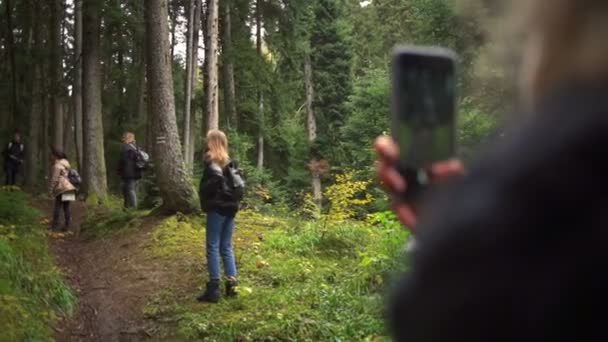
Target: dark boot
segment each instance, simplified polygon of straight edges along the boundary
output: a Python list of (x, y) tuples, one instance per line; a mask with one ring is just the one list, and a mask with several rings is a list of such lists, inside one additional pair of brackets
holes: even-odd
[(236, 279), (232, 278), (227, 280), (225, 286), (226, 284), (226, 296), (229, 297), (233, 297), (233, 298), (238, 296), (238, 292), (236, 290), (237, 285), (238, 287), (238, 283)]
[(218, 280), (211, 280), (211, 281), (207, 283), (205, 292), (198, 297), (197, 296), (197, 300), (200, 302), (217, 303), (219, 300), (221, 295), (220, 288), (220, 281)]

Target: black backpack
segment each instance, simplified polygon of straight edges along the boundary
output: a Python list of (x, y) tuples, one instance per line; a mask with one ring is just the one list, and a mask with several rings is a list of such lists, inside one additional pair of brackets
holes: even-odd
[(222, 192), (224, 196), (236, 202), (242, 201), (244, 197), (245, 187), (245, 182), (242, 176), (241, 170), (240, 170), (235, 162), (231, 162), (226, 168), (227, 169), (222, 170), (220, 166), (216, 164), (211, 164), (211, 169), (223, 177), (222, 188)]
[(79, 189), (82, 184), (82, 179), (78, 172), (74, 169), (70, 168), (68, 171), (67, 176), (68, 181), (76, 188)]
[(245, 182), (242, 176), (241, 170), (235, 164), (231, 163), (228, 167), (229, 176), (224, 178), (226, 183), (227, 193), (234, 201), (238, 202), (242, 201), (244, 197), (245, 187)]

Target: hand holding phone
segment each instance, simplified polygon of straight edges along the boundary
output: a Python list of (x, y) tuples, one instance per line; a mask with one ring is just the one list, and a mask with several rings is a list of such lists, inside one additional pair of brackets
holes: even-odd
[[(390, 193), (395, 194), (396, 200), (393, 204), (393, 209), (400, 221), (413, 231), (417, 223), (417, 214), (415, 209), (410, 203), (400, 200), (402, 194), (404, 194), (409, 185), (406, 180), (397, 169), (397, 165), (399, 161), (399, 147), (391, 137), (383, 136), (376, 139), (375, 148), (379, 157), (378, 166), (378, 176), (380, 180)], [(464, 173), (464, 167), (460, 161), (456, 159), (437, 162), (432, 165), (429, 172), (431, 174), (433, 183), (440, 183), (454, 178), (460, 176)]]
[(451, 50), (428, 47), (395, 47), (393, 55), (393, 96), (392, 136), (399, 146), (399, 158), (395, 166), (408, 185), (401, 199), (412, 204), (417, 204), (431, 183), (433, 175), (430, 169), (434, 163), (453, 158), (455, 150), (455, 100), (456, 96), (455, 55)]

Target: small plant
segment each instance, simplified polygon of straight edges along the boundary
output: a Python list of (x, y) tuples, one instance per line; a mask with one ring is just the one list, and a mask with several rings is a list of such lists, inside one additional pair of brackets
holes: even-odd
[(324, 194), (328, 201), (330, 206), (328, 216), (331, 221), (342, 221), (355, 218), (357, 213), (357, 208), (367, 205), (373, 201), (373, 197), (367, 190), (371, 182), (365, 181), (355, 180), (355, 173), (352, 171), (347, 171), (342, 174), (335, 175), (335, 183), (327, 187)]

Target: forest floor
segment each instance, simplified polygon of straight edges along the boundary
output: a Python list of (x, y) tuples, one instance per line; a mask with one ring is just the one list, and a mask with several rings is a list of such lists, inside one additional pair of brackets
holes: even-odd
[[(58, 341), (163, 341), (384, 341), (384, 296), (394, 273), (401, 268), (400, 255), (407, 236), (393, 216), (379, 215), (374, 222), (353, 221), (333, 223), (327, 220), (307, 221), (295, 215), (274, 215), (248, 210), (238, 213), (234, 244), (240, 284), (238, 299), (221, 299), (219, 304), (201, 304), (195, 300), (207, 278), (204, 252), (205, 228), (203, 216), (186, 216), (179, 214), (168, 217), (151, 216), (148, 212), (133, 211), (125, 212), (117, 208), (86, 207), (81, 201), (73, 204), (74, 223), (69, 233), (49, 233), (49, 242), (57, 263), (77, 298), (76, 310), (72, 317), (63, 319), (55, 324), (55, 336)], [(49, 219), (52, 212), (52, 201), (38, 199), (33, 204)]]
[[(142, 314), (148, 298), (161, 289), (176, 276), (174, 269), (160, 260), (152, 261), (139, 252), (142, 244), (153, 229), (158, 220), (152, 217), (144, 218), (141, 222), (140, 228), (125, 234), (116, 234), (100, 238), (93, 238), (81, 233), (81, 228), (90, 212), (82, 202), (73, 202), (73, 223), (70, 231), (66, 233), (51, 233), (49, 240), (58, 264), (77, 297), (77, 308), (74, 316), (61, 322), (56, 329), (56, 340), (61, 341), (129, 341), (154, 337)], [(44, 200), (35, 201), (34, 206), (40, 210), (50, 219), (52, 216), (53, 202)]]

